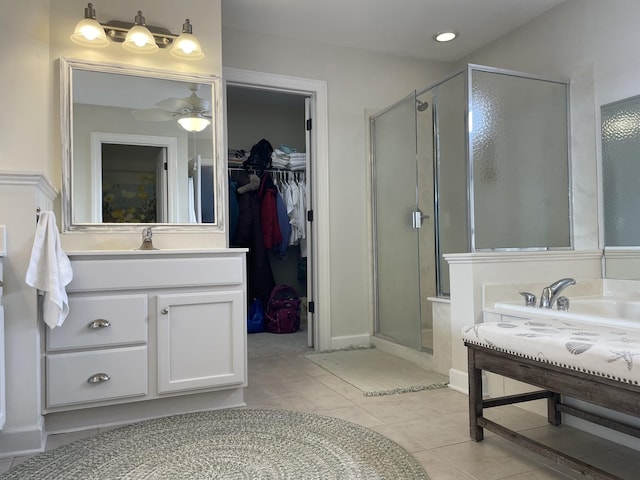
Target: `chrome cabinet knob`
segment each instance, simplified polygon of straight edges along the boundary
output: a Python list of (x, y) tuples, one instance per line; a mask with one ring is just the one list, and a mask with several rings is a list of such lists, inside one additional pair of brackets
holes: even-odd
[(166, 315), (170, 312), (169, 311), (168, 307), (163, 307), (165, 308), (162, 308), (161, 313), (162, 315)]

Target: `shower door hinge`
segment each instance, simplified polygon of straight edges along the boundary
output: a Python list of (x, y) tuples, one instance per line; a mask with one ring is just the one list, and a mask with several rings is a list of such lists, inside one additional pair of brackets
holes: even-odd
[(169, 170), (168, 169), (168, 163), (166, 162), (164, 162), (163, 166), (165, 171)]
[(429, 215), (424, 214), (419, 210), (417, 210), (412, 212), (412, 228), (415, 229), (420, 229), (422, 226), (423, 220), (429, 218)]
[(307, 119), (306, 122), (306, 130), (308, 131), (312, 130), (312, 119)]
[(314, 218), (314, 215), (313, 210), (308, 210), (307, 213), (307, 221), (309, 222), (313, 222)]
[(314, 301), (309, 301), (308, 304), (308, 308), (307, 308), (309, 313), (315, 313), (315, 305)]

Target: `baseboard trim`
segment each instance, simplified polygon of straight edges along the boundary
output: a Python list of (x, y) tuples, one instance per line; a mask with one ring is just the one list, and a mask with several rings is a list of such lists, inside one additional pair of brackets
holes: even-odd
[(468, 375), (466, 371), (461, 371), (453, 368), (449, 370), (449, 380), (450, 378), (449, 388), (453, 389), (466, 395), (468, 395)]
[(123, 404), (51, 413), (45, 414), (45, 430), (46, 434), (62, 433), (123, 425), (156, 418), (194, 412), (246, 406), (244, 399), (244, 388), (237, 388), (203, 393), (177, 396)]
[(35, 425), (27, 427), (14, 428), (6, 427), (0, 432), (0, 458), (27, 456), (35, 454), (43, 451), (45, 446), (46, 436), (41, 422), (40, 425)]
[(368, 334), (361, 335), (348, 336), (336, 337), (331, 337), (331, 349), (340, 349), (357, 346), (371, 346), (371, 336)]

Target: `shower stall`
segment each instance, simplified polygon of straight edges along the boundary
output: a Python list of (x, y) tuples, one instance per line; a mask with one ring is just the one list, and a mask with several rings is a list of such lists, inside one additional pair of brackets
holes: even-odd
[(449, 268), (444, 256), (448, 254), (503, 250), (534, 250), (567, 249), (572, 247), (568, 126), (568, 83), (515, 72), (473, 65), (469, 65), (422, 90), (415, 92), (370, 118), (372, 173), (375, 304), (375, 335), (416, 350), (434, 351), (430, 297), (448, 297), (450, 291)]

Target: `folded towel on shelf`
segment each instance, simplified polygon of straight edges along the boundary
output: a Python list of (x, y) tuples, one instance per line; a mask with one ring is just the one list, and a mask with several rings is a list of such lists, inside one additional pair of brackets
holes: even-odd
[(67, 256), (62, 250), (54, 213), (43, 211), (40, 215), (37, 225), (28, 269), (26, 275), (26, 283), (39, 290), (39, 293), (44, 295), (43, 300), (43, 318), (46, 324), (52, 329), (63, 324), (69, 312), (68, 298), (65, 288), (71, 281), (73, 277), (71, 263)]
[(291, 156), (278, 149), (274, 149), (272, 153), (272, 160), (279, 159), (285, 160), (289, 160), (290, 157)]
[(276, 159), (274, 160), (272, 160), (272, 167), (275, 168), (287, 168), (290, 166), (290, 162), (282, 160)]

